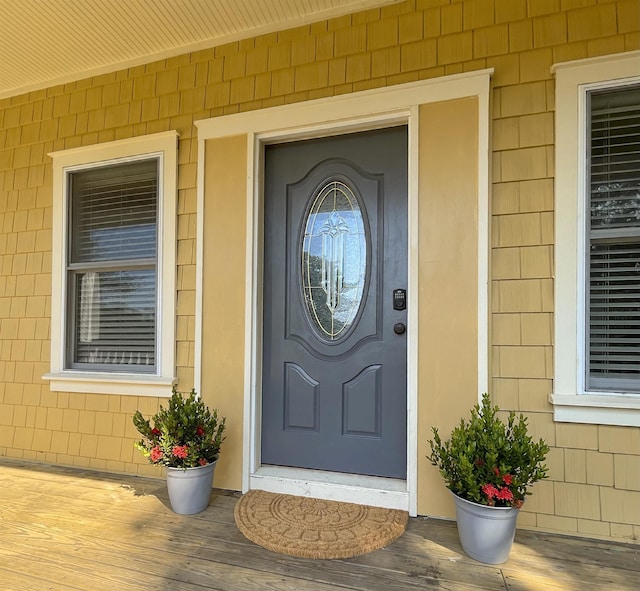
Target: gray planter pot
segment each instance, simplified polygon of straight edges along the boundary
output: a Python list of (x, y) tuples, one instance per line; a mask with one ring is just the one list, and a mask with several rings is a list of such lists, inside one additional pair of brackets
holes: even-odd
[(456, 509), (456, 517), (459, 536), (463, 548), (466, 554), (472, 558), (486, 564), (500, 564), (507, 561), (513, 543), (519, 509), (511, 507), (494, 507), (477, 504), (461, 498), (452, 493)]
[(215, 467), (217, 462), (213, 462), (207, 465), (184, 469), (167, 467), (166, 472), (168, 494), (172, 510), (178, 514), (194, 514), (203, 511), (209, 504), (212, 488)]

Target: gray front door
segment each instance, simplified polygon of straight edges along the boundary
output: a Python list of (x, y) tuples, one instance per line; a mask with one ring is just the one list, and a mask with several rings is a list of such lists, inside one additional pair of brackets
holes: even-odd
[(268, 464), (406, 479), (406, 433), (407, 411), (406, 384), (406, 311), (404, 307), (407, 278), (407, 130), (405, 126), (340, 136), (267, 146), (265, 150), (265, 210), (261, 460)]

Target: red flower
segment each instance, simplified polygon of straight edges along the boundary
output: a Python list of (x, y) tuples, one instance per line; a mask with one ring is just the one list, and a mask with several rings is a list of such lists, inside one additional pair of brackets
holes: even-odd
[(508, 473), (504, 475), (502, 480), (506, 486), (511, 485), (513, 481), (512, 475)]
[(513, 494), (510, 489), (506, 487), (502, 487), (498, 492), (497, 490), (496, 498), (500, 500), (506, 501), (510, 501), (513, 500)]
[(207, 460), (203, 458), (199, 458), (198, 462), (200, 466), (204, 466), (208, 464)]
[(198, 426), (196, 432), (197, 435), (201, 437), (202, 436), (205, 434), (204, 428), (202, 426)]
[(485, 462), (480, 458), (477, 458), (474, 463), (475, 463), (476, 466), (479, 467), (483, 466)]
[(484, 485), (481, 488), (483, 492), (488, 498), (488, 499), (492, 499), (497, 496), (499, 492), (497, 488), (492, 484), (489, 483)]
[(157, 436), (161, 435), (161, 431), (156, 427), (154, 427), (151, 431), (152, 435)]
[(493, 470), (493, 472), (496, 476), (500, 476), (500, 472), (498, 468), (496, 467), (494, 467)]
[(183, 446), (174, 446), (172, 449), (172, 453), (175, 457), (182, 458), (186, 458), (188, 454), (188, 449), (186, 445), (181, 445)]
[(163, 456), (163, 452), (161, 450), (158, 446), (155, 446), (155, 447), (151, 449), (150, 456), (151, 461), (155, 463), (159, 461)]

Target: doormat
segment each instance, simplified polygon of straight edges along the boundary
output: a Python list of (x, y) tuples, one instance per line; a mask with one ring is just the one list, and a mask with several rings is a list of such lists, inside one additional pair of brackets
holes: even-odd
[(272, 493), (253, 489), (241, 497), (235, 506), (234, 515), (239, 530), (249, 540), (269, 550), (292, 556), (319, 559), (344, 559), (368, 553), (386, 546), (402, 535), (408, 522), (408, 512), (342, 502)]

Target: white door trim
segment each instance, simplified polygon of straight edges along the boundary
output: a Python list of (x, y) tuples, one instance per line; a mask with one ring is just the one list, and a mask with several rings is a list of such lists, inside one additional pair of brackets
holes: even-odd
[(394, 480), (285, 468), (261, 467), (260, 463), (261, 303), (262, 252), (260, 248), (262, 228), (263, 181), (262, 176), (263, 147), (264, 143), (290, 141), (407, 124), (409, 141), (408, 178), (408, 326), (418, 326), (418, 106), (422, 104), (474, 96), (479, 98), (478, 206), (479, 215), (478, 242), (478, 380), (480, 392), (488, 390), (488, 190), (489, 85), (492, 69), (462, 74), (214, 118), (197, 122), (199, 144), (198, 163), (196, 286), (196, 354), (194, 382), (198, 390), (201, 382), (202, 294), (203, 255), (204, 159), (206, 139), (243, 135), (247, 136), (247, 178), (245, 340), (245, 377), (243, 461), (243, 492), (254, 488), (404, 509), (412, 515), (417, 515), (418, 434), (418, 349), (417, 330), (408, 330), (407, 385), (407, 480)]

